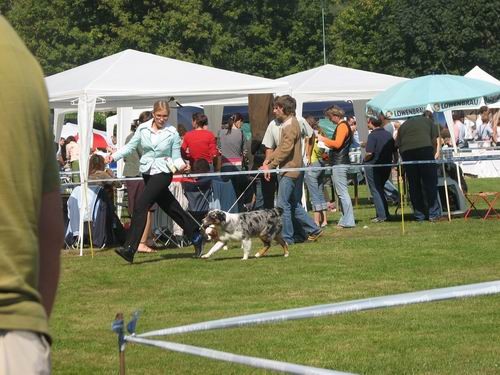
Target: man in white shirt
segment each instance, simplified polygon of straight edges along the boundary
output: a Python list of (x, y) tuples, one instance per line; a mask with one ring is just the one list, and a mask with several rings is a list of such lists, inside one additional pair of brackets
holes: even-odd
[[(274, 149), (276, 149), (280, 143), (282, 129), (280, 121), (278, 119), (274, 119), (269, 123), (262, 141), (262, 143), (266, 148), (266, 160), (268, 160)], [(306, 151), (305, 144), (314, 133), (312, 128), (303, 117), (297, 117), (300, 129), (301, 141), (301, 151), (303, 162), (306, 163)], [(294, 242), (303, 242), (308, 237), (304, 230), (296, 221), (292, 216), (292, 218), (294, 229)], [(303, 188), (295, 189), (295, 198), (297, 202), (302, 202)], [(297, 186), (303, 187), (304, 176), (304, 172), (300, 172), (299, 176), (297, 179)], [(291, 239), (286, 238), (286, 241), (291, 245)], [(271, 178), (276, 180), (276, 176), (274, 173)], [(266, 193), (270, 194), (270, 190)], [(275, 100), (279, 98), (278, 96)], [(275, 190), (273, 192), (274, 195)]]
[(461, 148), (466, 146), (466, 141), (465, 143), (466, 138), (467, 128), (465, 124), (463, 122), (465, 117), (463, 111), (453, 111), (452, 116), (454, 122), (453, 125), (453, 129), (456, 145)]
[(479, 117), (476, 122), (476, 140), (481, 141), (488, 141), (492, 139), (493, 131), (491, 126), (490, 115), (489, 110), (487, 106), (482, 106), (479, 110)]
[[(274, 119), (269, 124), (266, 130), (264, 137), (262, 141), (266, 148), (266, 155), (268, 155), (276, 148), (280, 141), (281, 137), (281, 129), (280, 124), (278, 120)], [(305, 148), (305, 143), (313, 134), (313, 130), (304, 118), (298, 115), (297, 120), (298, 120), (301, 132), (302, 146), (302, 153), (304, 161), (306, 163), (305, 156), (306, 155)]]

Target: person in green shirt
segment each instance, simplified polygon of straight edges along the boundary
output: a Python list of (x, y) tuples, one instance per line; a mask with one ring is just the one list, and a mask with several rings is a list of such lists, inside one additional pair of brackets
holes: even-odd
[(434, 162), (437, 152), (437, 139), (439, 135), (439, 126), (430, 119), (422, 115), (413, 117), (404, 122), (400, 127), (396, 139), (396, 145), (403, 161), (429, 161), (426, 163), (408, 164), (404, 166), (405, 174), (408, 182), (410, 198), (412, 204), (414, 217), (416, 221), (421, 222), (427, 219), (432, 222), (440, 221), (441, 213), (441, 209), (438, 199), (438, 185), (437, 166)]
[(58, 170), (54, 137), (48, 123), (49, 114), (47, 93), (41, 68), (4, 17), (0, 15), (0, 111), (0, 160), (0, 277), (0, 374), (50, 374), (50, 339), (48, 321), (55, 297), (59, 275), (60, 253), (63, 243), (63, 222)]

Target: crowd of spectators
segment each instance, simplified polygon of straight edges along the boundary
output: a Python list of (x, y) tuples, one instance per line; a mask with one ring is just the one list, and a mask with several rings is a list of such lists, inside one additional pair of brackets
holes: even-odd
[[(186, 131), (185, 125), (169, 126), (179, 139), (180, 160), (185, 164), (183, 173), (231, 172), (236, 174), (181, 180), (188, 203), (187, 212), (196, 222), (189, 224), (196, 227), (209, 207), (206, 193), (213, 180), (230, 181), (237, 199), (237, 212), (280, 206), (284, 211), (283, 218), (284, 222), (283, 237), (288, 244), (317, 239), (328, 224), (327, 214), (336, 195), (340, 216), (335, 226), (339, 229), (356, 227), (353, 205), (348, 186), (353, 178), (353, 152), (360, 154), (359, 149), (364, 148), (363, 168), (358, 168), (356, 174), (366, 181), (375, 209), (375, 216), (370, 220), (374, 223), (382, 223), (391, 219), (389, 203), (399, 204), (399, 193), (393, 183), (394, 169), (387, 165), (399, 161), (429, 161), (429, 163), (406, 165), (404, 171), (415, 220), (438, 221), (442, 214), (438, 199), (437, 168), (431, 161), (439, 156), (439, 147), (463, 147), (473, 140), (496, 142), (498, 129), (498, 111), (482, 107), (473, 126), (467, 125), (463, 111), (453, 111), (453, 138), (445, 128), (440, 138), (440, 129), (429, 113), (411, 118), (404, 122), (392, 121), (381, 114), (368, 118), (369, 137), (360, 141), (355, 116), (346, 116), (341, 108), (334, 106), (324, 109), (325, 118), (332, 124), (333, 133), (328, 136), (314, 117), (296, 117), (295, 98), (285, 95), (276, 98), (273, 111), (275, 118), (268, 125), (262, 141), (251, 144), (242, 131), (244, 120), (242, 113), (233, 113), (215, 134), (208, 129), (208, 117), (200, 112), (192, 114), (192, 130)], [(145, 182), (136, 178), (145, 174), (138, 169), (143, 152), (141, 141), (125, 153), (114, 153), (125, 160), (124, 176), (137, 179), (124, 181), (128, 194), (128, 213), (133, 218), (137, 203), (144, 194)], [(78, 171), (79, 147), (73, 136), (59, 141), (58, 158), (60, 165), (74, 171)], [(139, 231), (135, 229), (134, 250), (141, 252), (154, 252), (152, 237), (152, 213), (156, 208), (153, 198), (147, 205), (146, 222), (139, 241)], [(90, 160), (89, 179), (106, 179), (114, 176), (105, 166), (105, 158), (95, 153)], [(143, 123), (154, 123), (153, 112), (145, 111), (134, 123), (125, 144), (134, 138), (136, 128)], [(267, 170), (277, 168), (299, 168), (304, 166), (313, 167), (307, 170), (268, 174)], [(255, 177), (236, 173), (250, 168), (262, 169), (264, 173)], [(302, 196), (306, 185), (312, 216), (304, 209)], [(111, 195), (118, 182), (103, 184)], [(328, 183), (334, 189), (330, 200), (326, 191)], [(178, 169), (167, 163), (166, 170), (172, 172)], [(248, 165), (248, 153), (252, 154), (253, 166)], [(73, 173), (72, 181), (78, 182), (78, 173)], [(330, 166), (334, 168), (319, 169)]]

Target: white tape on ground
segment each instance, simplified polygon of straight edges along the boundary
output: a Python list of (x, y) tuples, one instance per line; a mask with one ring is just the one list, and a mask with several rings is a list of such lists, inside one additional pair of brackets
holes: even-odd
[(195, 355), (207, 358), (246, 365), (258, 368), (277, 371), (292, 374), (315, 374), (344, 375), (349, 373), (312, 367), (277, 361), (253, 357), (240, 355), (199, 347), (175, 343), (163, 341), (145, 339), (132, 336), (125, 336), (126, 341), (157, 347), (168, 350)]
[(434, 301), (494, 294), (500, 293), (500, 281), (494, 281), (482, 283), (436, 289), (386, 296), (329, 304), (255, 314), (243, 316), (210, 321), (169, 328), (143, 333), (136, 337), (147, 337), (168, 335), (225, 328), (301, 319), (317, 317), (381, 308), (404, 305)]

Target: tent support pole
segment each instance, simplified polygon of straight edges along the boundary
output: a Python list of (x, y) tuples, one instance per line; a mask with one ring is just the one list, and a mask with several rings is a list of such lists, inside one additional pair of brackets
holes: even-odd
[[(448, 188), (446, 176), (446, 172), (444, 163), (440, 163), (442, 164), (442, 168), (444, 183), (445, 194), (447, 211), (448, 221), (451, 221), (451, 215), (449, 199)], [(441, 153), (442, 145), (442, 139), (440, 135), (440, 127), (439, 123), (436, 123), (436, 124), (438, 131), (438, 137), (436, 141), (436, 154), (441, 161), (443, 161), (442, 152)], [(438, 193), (439, 195), (439, 190)]]
[(447, 210), (448, 221), (452, 222), (451, 221), (451, 215), (449, 199), (448, 189), (446, 173), (445, 167), (444, 163), (442, 163), (442, 167), (444, 182), (445, 193)]
[(403, 190), (402, 173), (402, 169), (400, 161), (398, 159), (398, 186), (400, 195), (401, 215), (401, 226), (402, 234), (405, 234), (404, 212), (404, 195)]

